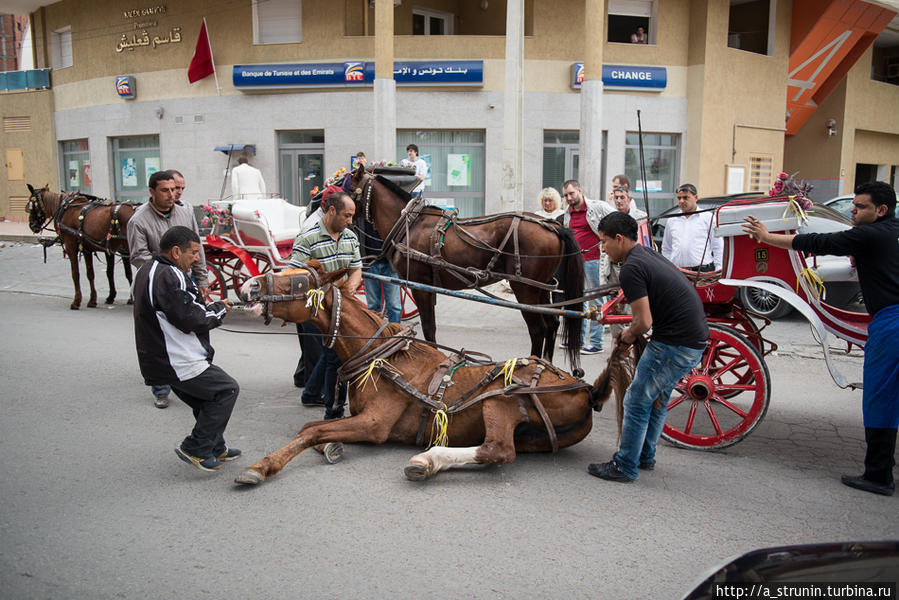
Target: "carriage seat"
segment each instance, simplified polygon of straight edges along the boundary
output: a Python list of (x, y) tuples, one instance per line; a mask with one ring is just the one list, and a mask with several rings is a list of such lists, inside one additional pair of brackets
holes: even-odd
[(717, 225), (714, 232), (717, 237), (730, 237), (744, 234), (742, 226), (746, 217), (751, 215), (761, 220), (770, 232), (779, 232), (799, 229), (799, 220), (788, 207), (788, 202), (782, 200), (772, 201), (763, 201), (730, 205), (722, 205), (717, 212)]
[(242, 245), (249, 248), (268, 249), (273, 245), (277, 248), (279, 254), (283, 259), (290, 255), (295, 238), (300, 232), (300, 224), (305, 215), (305, 209), (295, 206), (279, 198), (243, 200), (233, 203), (231, 210), (235, 232), (239, 237)]
[(400, 167), (373, 167), (372, 174), (386, 179), (404, 191), (411, 194), (414, 189), (422, 182), (418, 177), (414, 168)]

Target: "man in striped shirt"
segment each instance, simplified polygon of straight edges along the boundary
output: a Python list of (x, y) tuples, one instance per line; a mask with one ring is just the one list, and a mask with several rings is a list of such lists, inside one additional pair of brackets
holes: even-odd
[[(296, 237), (290, 262), (290, 268), (298, 268), (311, 258), (317, 259), (326, 271), (331, 272), (346, 268), (351, 269), (344, 281), (333, 282), (352, 295), (362, 282), (360, 249), (357, 237), (349, 228), (353, 220), (355, 209), (352, 199), (345, 192), (334, 192), (322, 201), (323, 216), (320, 222)], [(335, 402), (334, 391), (337, 378), (337, 369), (342, 363), (333, 349), (325, 349), (321, 357), (307, 380), (301, 399), (303, 404), (309, 406), (325, 405), (325, 419), (343, 418), (346, 389), (346, 382), (340, 384), (339, 401)]]

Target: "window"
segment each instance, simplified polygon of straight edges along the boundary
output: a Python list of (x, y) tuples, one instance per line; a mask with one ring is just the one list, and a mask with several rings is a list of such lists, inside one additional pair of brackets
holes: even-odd
[[(632, 43), (632, 35), (639, 39), (646, 39), (641, 43), (654, 44), (656, 39), (655, 27), (653, 27), (656, 4), (655, 0), (609, 0), (608, 9), (608, 42)], [(638, 28), (642, 28), (642, 38), (639, 36), (640, 32)]]
[(91, 193), (92, 189), (91, 166), (88, 139), (77, 140), (60, 142), (60, 177), (61, 187), (70, 193), (74, 192)]
[(635, 132), (630, 132), (626, 134), (625, 159), (625, 173), (631, 182), (633, 196), (646, 189), (650, 203), (650, 214), (657, 214), (670, 207), (678, 184), (679, 170), (679, 134), (644, 133), (643, 138), (644, 162), (646, 174), (645, 184), (641, 174), (639, 150), (639, 135)]
[(134, 201), (145, 202), (148, 197), (148, 180), (151, 174), (160, 170), (159, 135), (147, 135), (112, 138), (112, 171), (114, 175), (115, 200), (120, 201)]
[(772, 188), (773, 168), (773, 156), (768, 154), (756, 154), (750, 153), (749, 158), (749, 180), (748, 191), (752, 192), (759, 191), (767, 193)]
[(419, 7), (413, 7), (412, 13), (413, 19), (413, 35), (453, 35), (453, 23), (454, 19), (453, 14), (446, 12), (432, 10)]
[(730, 0), (728, 35), (728, 47), (765, 55), (773, 55), (773, 20), (775, 13), (775, 0)]
[(310, 130), (308, 131), (278, 131), (281, 196), (293, 205), (306, 206), (312, 196), (311, 191), (322, 188), (324, 179), (323, 172), (325, 145), (324, 130)]
[(71, 26), (51, 32), (51, 42), (52, 64), (54, 69), (60, 69), (73, 66), (73, 60), (72, 47)]
[(253, 0), (253, 18), (254, 44), (271, 44), (298, 43), (302, 42), (302, 0)]
[(543, 157), (543, 188), (552, 187), (560, 191), (563, 182), (572, 179), (578, 179), (579, 169), (579, 131), (553, 131), (545, 130), (544, 134)]
[[(892, 23), (874, 40), (872, 51), (871, 79), (899, 86), (899, 32), (891, 28)], [(899, 18), (894, 18), (893, 22), (898, 22)]]
[(406, 146), (415, 143), (419, 149), (419, 156), (428, 164), (428, 175), (425, 181), (424, 195), (431, 204), (458, 208), (461, 218), (484, 215), (485, 163), (485, 134), (483, 130), (397, 130), (397, 159), (407, 159)]

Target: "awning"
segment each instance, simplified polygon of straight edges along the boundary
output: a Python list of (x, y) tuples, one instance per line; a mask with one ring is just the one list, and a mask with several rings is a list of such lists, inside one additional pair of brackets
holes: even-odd
[(214, 148), (214, 151), (219, 151), (228, 154), (235, 152), (246, 151), (255, 156), (255, 144), (230, 144), (228, 145), (218, 146)]

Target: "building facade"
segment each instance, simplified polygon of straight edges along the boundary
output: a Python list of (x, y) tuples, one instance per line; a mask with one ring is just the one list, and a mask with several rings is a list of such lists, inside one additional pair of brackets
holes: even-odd
[[(399, 161), (413, 142), (431, 168), (424, 196), (471, 216), (512, 208), (534, 210), (539, 189), (581, 179), (587, 197), (605, 197), (612, 175), (626, 172), (641, 196), (645, 188), (652, 215), (673, 204), (676, 185), (689, 180), (705, 195), (768, 189), (780, 169), (814, 180), (823, 199), (852, 189), (858, 177), (894, 181), (899, 157), (899, 87), (886, 76), (899, 45), (876, 43), (896, 13), (882, 6), (854, 0), (814, 3), (784, 0), (488, 0), (265, 0), (170, 0), (163, 4), (65, 0), (51, 4), (36, 2), (31, 16), (35, 66), (51, 68), (52, 89), (0, 91), (6, 153), (21, 157), (21, 169), (0, 174), (0, 217), (22, 218), (26, 182), (117, 199), (145, 200), (147, 176), (155, 170), (175, 168), (186, 175), (186, 199), (195, 204), (229, 195), (228, 169), (243, 151), (262, 172), (269, 188), (296, 204), (306, 204), (311, 190), (362, 150), (370, 160)], [(805, 41), (832, 16), (823, 9), (832, 4), (851, 5), (857, 13), (837, 51), (820, 53), (828, 39)], [(190, 84), (186, 75), (205, 18), (216, 74)], [(828, 89), (790, 114), (791, 82), (804, 76), (804, 88)], [(647, 43), (631, 43), (640, 30)]]

